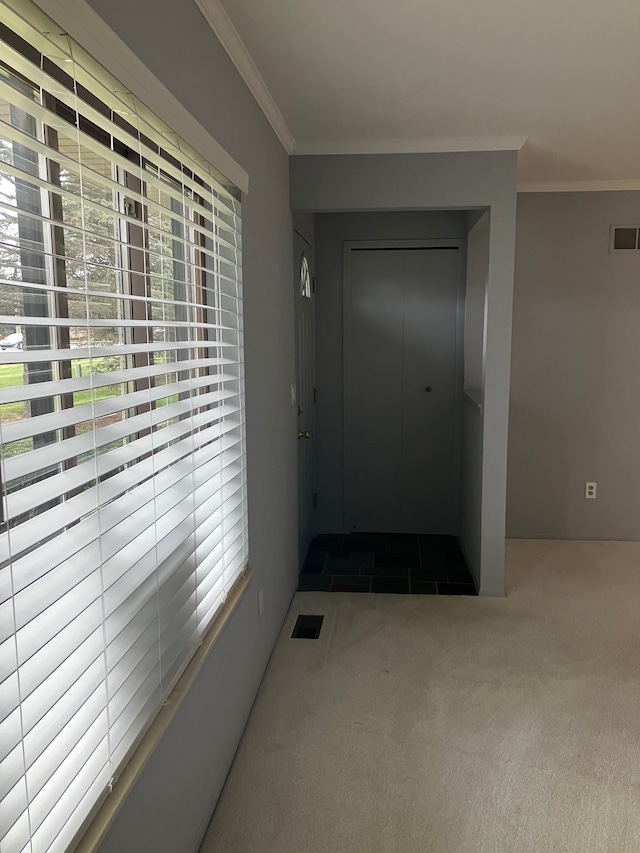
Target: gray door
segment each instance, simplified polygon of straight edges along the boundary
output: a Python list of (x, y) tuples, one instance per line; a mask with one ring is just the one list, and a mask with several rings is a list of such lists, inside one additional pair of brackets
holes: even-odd
[(457, 465), (456, 414), (459, 395), (458, 328), (458, 305), (461, 276), (460, 251), (456, 243), (410, 245), (408, 241), (397, 246), (345, 244), (345, 526), (348, 531), (457, 533)]
[(296, 392), (298, 440), (299, 552), (300, 564), (304, 560), (314, 533), (313, 525), (315, 478), (315, 303), (313, 280), (313, 249), (296, 231), (294, 237), (294, 287), (296, 338)]

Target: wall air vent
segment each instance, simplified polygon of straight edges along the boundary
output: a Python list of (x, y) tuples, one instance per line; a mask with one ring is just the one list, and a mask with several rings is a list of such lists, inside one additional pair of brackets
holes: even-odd
[(640, 225), (620, 225), (618, 226), (611, 226), (610, 233), (610, 252), (626, 252), (640, 250)]

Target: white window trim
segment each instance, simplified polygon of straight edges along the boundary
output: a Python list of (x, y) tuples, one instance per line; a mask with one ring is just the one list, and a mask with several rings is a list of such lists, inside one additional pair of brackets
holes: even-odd
[(115, 77), (128, 87), (132, 93), (170, 127), (180, 128), (181, 137), (207, 161), (245, 194), (249, 192), (249, 175), (194, 117), (93, 9), (85, 0), (33, 0), (37, 5)]

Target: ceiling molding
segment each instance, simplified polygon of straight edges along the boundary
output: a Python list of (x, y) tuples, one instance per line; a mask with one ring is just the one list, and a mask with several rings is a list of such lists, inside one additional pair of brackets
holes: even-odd
[(628, 191), (640, 191), (640, 180), (591, 180), (585, 181), (543, 182), (520, 183), (517, 188), (518, 193), (540, 193), (583, 192)]
[(195, 0), (195, 2), (251, 92), (286, 151), (291, 155), (295, 146), (295, 141), (285, 121), (263, 78), (234, 26), (219, 0)]
[(336, 155), (355, 154), (359, 155), (374, 154), (452, 153), (503, 151), (519, 151), (528, 139), (526, 135), (513, 135), (511, 136), (432, 138), (422, 139), (375, 140), (334, 143), (296, 143), (293, 153), (297, 155), (318, 155), (327, 154)]

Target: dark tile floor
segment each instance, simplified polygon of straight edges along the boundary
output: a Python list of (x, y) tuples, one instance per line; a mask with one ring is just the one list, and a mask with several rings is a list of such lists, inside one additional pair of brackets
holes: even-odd
[(419, 594), (477, 595), (476, 588), (457, 538), (453, 536), (363, 533), (353, 533), (344, 535), (318, 535), (313, 539), (299, 578), (298, 591), (334, 591)]

